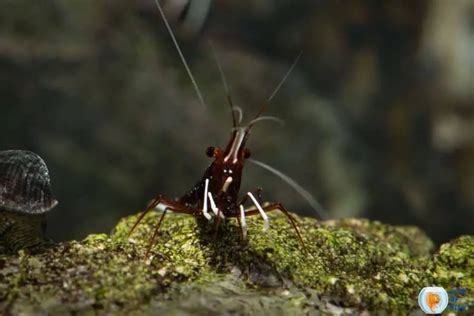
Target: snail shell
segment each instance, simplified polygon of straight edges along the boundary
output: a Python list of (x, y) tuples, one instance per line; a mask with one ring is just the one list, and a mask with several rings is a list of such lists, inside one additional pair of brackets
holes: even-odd
[(47, 212), (56, 206), (58, 202), (52, 197), (50, 186), (50, 179), (47, 167), (43, 159), (33, 152), (21, 150), (9, 150), (5, 151), (0, 151), (0, 210), (16, 212), (27, 214), (42, 214)]

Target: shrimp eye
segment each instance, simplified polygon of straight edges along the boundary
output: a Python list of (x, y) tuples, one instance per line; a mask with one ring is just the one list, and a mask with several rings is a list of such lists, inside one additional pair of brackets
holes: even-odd
[(211, 146), (206, 149), (206, 154), (208, 157), (212, 157), (214, 156), (214, 152), (215, 148)]
[(251, 153), (249, 149), (245, 148), (244, 151), (244, 158), (246, 159), (250, 157), (251, 155)]

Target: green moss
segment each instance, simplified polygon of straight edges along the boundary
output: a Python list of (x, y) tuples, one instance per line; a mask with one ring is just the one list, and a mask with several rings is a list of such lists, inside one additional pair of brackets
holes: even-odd
[(468, 289), (474, 289), (474, 236), (461, 236), (450, 243), (442, 245), (434, 257), (432, 264), (433, 266), (432, 274), (437, 282), (442, 285), (448, 285), (451, 287), (460, 287)]
[(131, 216), (120, 221), (111, 235), (92, 235), (80, 242), (75, 241), (58, 244), (37, 255), (22, 253), (16, 256), (0, 256), (0, 307), (3, 311), (33, 314), (40, 312), (91, 312), (100, 311), (128, 313), (132, 311), (156, 313), (157, 310), (179, 314), (191, 311), (199, 311), (203, 313), (240, 311), (249, 314), (266, 306), (274, 312), (298, 313), (313, 311), (317, 309), (350, 313), (354, 311), (383, 309), (394, 312), (405, 312), (416, 307), (416, 298), (421, 287), (435, 284), (447, 287), (462, 286), (473, 289), (473, 236), (465, 236), (443, 246), (431, 257), (432, 243), (419, 229), (411, 227), (395, 227), (365, 220), (351, 219), (323, 222), (306, 218), (298, 220), (306, 246), (302, 247), (293, 229), (283, 215), (270, 214), (271, 228), (264, 233), (261, 218), (248, 217), (248, 241), (241, 242), (239, 228), (234, 221), (223, 224), (215, 236), (213, 224), (185, 215), (167, 214), (154, 244), (146, 258), (149, 241), (161, 214), (151, 212), (128, 239), (128, 234), (137, 217)]

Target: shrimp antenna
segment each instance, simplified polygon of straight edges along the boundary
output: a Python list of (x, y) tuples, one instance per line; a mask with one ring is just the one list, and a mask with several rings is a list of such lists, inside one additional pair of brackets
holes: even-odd
[[(222, 82), (223, 83), (228, 102), (231, 109), (232, 119), (234, 128), (237, 127), (236, 119), (235, 117), (234, 108), (230, 94), (226, 78), (221, 65), (220, 60), (215, 49), (213, 44), (211, 40), (209, 40), (209, 44), (211, 48), (214, 58), (216, 61), (220, 74)], [(239, 120), (239, 124), (240, 122), (242, 120)]]
[(285, 125), (285, 124), (284, 120), (274, 116), (261, 116), (254, 119), (248, 124), (248, 128), (250, 128), (256, 123), (262, 121), (273, 121), (283, 126)]
[(257, 113), (252, 121), (253, 121), (258, 118), (259, 118), (261, 114), (265, 111), (267, 104), (268, 103), (266, 103), (262, 104), (262, 105), (258, 113)]
[(323, 219), (328, 218), (327, 213), (324, 209), (311, 194), (300, 185), (294, 180), (280, 171), (260, 161), (249, 158), (248, 161), (269, 171), (280, 178), (284, 181), (306, 200), (310, 205), (316, 212), (319, 217)]
[[(267, 102), (271, 102), (271, 101), (275, 96), (280, 89), (291, 73), (297, 64), (299, 60), (302, 55), (303, 51), (301, 51), (296, 58), (292, 64), (287, 72), (274, 90), (270, 96), (267, 100)], [(264, 103), (257, 114), (254, 118), (254, 120), (260, 117), (260, 115), (264, 112), (267, 105), (268, 104)]]
[(162, 8), (158, 0), (154, 0), (155, 3), (158, 9), (166, 27), (168, 32), (170, 35), (175, 46), (177, 50), (181, 60), (184, 65), (187, 72), (191, 80), (197, 95), (199, 99), (201, 104), (205, 107), (206, 107), (206, 105), (202, 96), (201, 92), (193, 75), (188, 65), (186, 60), (178, 43), (170, 26)]
[(289, 69), (285, 75), (277, 86), (273, 92), (267, 100), (269, 102), (271, 101), (280, 89), (291, 73), (297, 64), (303, 52), (302, 50), (298, 55)]
[(233, 111), (238, 113), (239, 115), (238, 124), (240, 125), (243, 119), (243, 113), (242, 109), (238, 106), (233, 106), (232, 109)]
[(208, 39), (214, 58), (216, 61), (220, 74), (223, 85), (226, 93), (229, 94), (229, 90), (226, 78), (221, 65), (220, 60), (218, 56), (212, 41)]

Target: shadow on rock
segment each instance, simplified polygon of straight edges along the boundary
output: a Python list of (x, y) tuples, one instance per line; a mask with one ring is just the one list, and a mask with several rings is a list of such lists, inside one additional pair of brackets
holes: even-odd
[(236, 276), (245, 279), (252, 284), (261, 287), (271, 288), (276, 287), (280, 287), (285, 283), (285, 279), (276, 269), (273, 262), (267, 258), (266, 253), (274, 251), (270, 246), (262, 253), (257, 252), (247, 241), (242, 239), (242, 235), (238, 226), (229, 221), (221, 222), (216, 232), (216, 224), (202, 219), (197, 219), (198, 235), (201, 245), (209, 249), (211, 254), (211, 266), (218, 272), (231, 272)]

